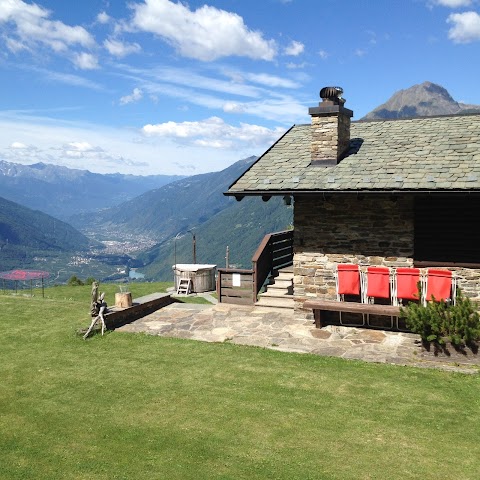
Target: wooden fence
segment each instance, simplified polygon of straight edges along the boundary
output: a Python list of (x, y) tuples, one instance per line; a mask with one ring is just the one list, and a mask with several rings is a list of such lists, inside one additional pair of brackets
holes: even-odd
[(283, 267), (291, 265), (293, 261), (293, 230), (266, 234), (252, 259), (252, 269), (219, 268), (217, 279), (217, 293), (219, 302), (236, 304), (251, 305), (257, 301), (257, 296), (267, 279), (277, 270)]

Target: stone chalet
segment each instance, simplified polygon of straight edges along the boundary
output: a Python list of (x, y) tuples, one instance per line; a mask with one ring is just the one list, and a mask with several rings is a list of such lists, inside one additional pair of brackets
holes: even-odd
[(315, 107), (310, 108), (311, 124), (293, 126), (238, 179), (233, 183), (225, 194), (241, 199), (249, 195), (261, 196), (266, 202), (271, 196), (280, 195), (294, 203), (294, 224), (293, 257), (295, 315), (311, 318), (312, 312), (302, 306), (305, 300), (314, 297), (335, 300), (335, 270), (338, 263), (395, 267), (442, 267), (453, 271), (464, 294), (475, 300), (480, 300), (480, 237), (478, 225), (480, 217), (480, 114), (455, 115), (391, 120), (350, 122), (353, 112), (345, 107), (341, 88), (328, 87), (321, 90), (322, 101)]

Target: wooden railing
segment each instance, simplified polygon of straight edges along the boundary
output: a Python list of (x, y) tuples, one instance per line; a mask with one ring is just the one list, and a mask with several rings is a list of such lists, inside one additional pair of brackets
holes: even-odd
[(246, 304), (254, 304), (257, 300), (257, 296), (266, 281), (274, 271), (293, 264), (293, 230), (289, 230), (266, 235), (252, 258), (252, 269), (218, 269), (217, 286), (218, 302), (223, 303)]
[(285, 231), (266, 235), (254, 255), (252, 261), (254, 274), (253, 283), (253, 303), (257, 302), (257, 296), (268, 277), (280, 268), (292, 265), (293, 259), (293, 230)]

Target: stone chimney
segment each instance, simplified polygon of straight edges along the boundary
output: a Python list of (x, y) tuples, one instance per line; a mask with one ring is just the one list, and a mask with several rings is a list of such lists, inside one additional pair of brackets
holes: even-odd
[(350, 120), (353, 115), (352, 111), (344, 107), (345, 99), (342, 98), (343, 90), (339, 87), (326, 87), (321, 89), (320, 96), (322, 99), (318, 107), (313, 107), (309, 108), (309, 113), (312, 117), (311, 126), (311, 165), (327, 167), (337, 165), (349, 148), (350, 140)]

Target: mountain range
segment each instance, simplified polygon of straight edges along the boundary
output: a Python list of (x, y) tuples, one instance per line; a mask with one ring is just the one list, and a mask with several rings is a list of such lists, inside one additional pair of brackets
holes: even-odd
[[(192, 263), (192, 236), (196, 237), (198, 262), (224, 266), (226, 246), (230, 251), (230, 264), (249, 269), (252, 255), (265, 233), (287, 229), (292, 222), (292, 208), (284, 205), (281, 198), (273, 198), (267, 203), (256, 197), (237, 202), (222, 195), (229, 185), (247, 169), (258, 157), (250, 157), (239, 161), (222, 171), (182, 178), (161, 176), (139, 177), (131, 175), (103, 175), (44, 164), (22, 165), (0, 161), (0, 195), (20, 204), (38, 209), (64, 219), (94, 240), (137, 243), (137, 251), (110, 252), (107, 247), (97, 258), (96, 268), (102, 270), (101, 264), (137, 266), (150, 279), (171, 280), (173, 263)], [(480, 112), (480, 105), (469, 105), (455, 101), (444, 87), (430, 82), (425, 82), (396, 93), (386, 102), (370, 112), (360, 120), (393, 119), (411, 117)], [(0, 205), (3, 215), (0, 219), (0, 248), (5, 249), (5, 237), (18, 230), (18, 219), (22, 219), (21, 235), (17, 233), (18, 245), (46, 248), (42, 241), (49, 238), (52, 249), (85, 251), (88, 243), (74, 228), (63, 235), (64, 243), (60, 236), (52, 242), (52, 220), (36, 211), (27, 215), (23, 207), (13, 205), (5, 200)], [(37, 226), (28, 230), (28, 224)]]
[(0, 160), (0, 196), (33, 209), (38, 209), (59, 219), (66, 220), (72, 215), (82, 212), (91, 212), (101, 208), (107, 208), (183, 177), (163, 175), (139, 176), (118, 174), (96, 174), (87, 170), (71, 169), (66, 167), (42, 163), (37, 163), (30, 165), (17, 164)]

